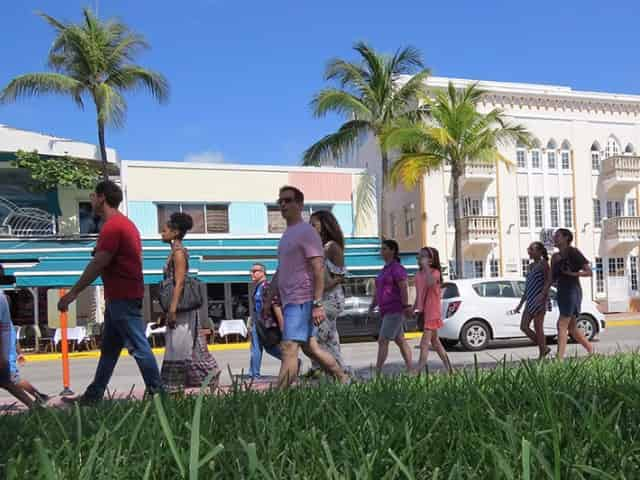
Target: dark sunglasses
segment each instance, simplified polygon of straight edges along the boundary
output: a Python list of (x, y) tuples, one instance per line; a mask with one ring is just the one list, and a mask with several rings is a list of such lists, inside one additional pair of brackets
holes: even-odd
[(288, 197), (284, 197), (286, 198), (280, 198), (275, 202), (279, 205), (287, 204), (292, 203), (294, 202), (294, 198)]
[(254, 269), (250, 270), (250, 273), (253, 274), (259, 272), (264, 272), (264, 270), (260, 269)]

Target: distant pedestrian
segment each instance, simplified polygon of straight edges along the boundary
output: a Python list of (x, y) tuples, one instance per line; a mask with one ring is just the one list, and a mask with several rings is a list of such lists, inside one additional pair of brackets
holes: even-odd
[(439, 356), (448, 372), (453, 371), (448, 355), (438, 336), (438, 329), (443, 327), (441, 295), (442, 271), (438, 250), (431, 247), (425, 247), (421, 249), (418, 258), (419, 270), (415, 275), (416, 298), (414, 309), (423, 316), (424, 324), (424, 330), (420, 344), (420, 356), (415, 372), (419, 373), (423, 371), (427, 363), (429, 348), (431, 345)]
[[(548, 253), (546, 248), (542, 242), (535, 241), (528, 248), (528, 254), (532, 262), (529, 266), (523, 295), (520, 302), (512, 313), (519, 313), (524, 303), (525, 308), (522, 314), (520, 330), (539, 347), (539, 358), (545, 358), (550, 352), (550, 348), (546, 344), (544, 329), (544, 319), (549, 306), (548, 294), (551, 283), (551, 276)], [(534, 331), (530, 327), (532, 320), (534, 324)]]
[(557, 302), (559, 310), (558, 331), (558, 344), (557, 359), (563, 359), (565, 354), (569, 335), (586, 349), (589, 354), (593, 354), (593, 348), (591, 344), (577, 326), (577, 318), (580, 313), (582, 300), (582, 292), (579, 277), (592, 277), (592, 271), (589, 262), (577, 248), (571, 246), (573, 235), (569, 229), (560, 228), (554, 232), (554, 243), (559, 251), (552, 256), (551, 265), (553, 280), (557, 287)]
[(384, 240), (381, 245), (380, 254), (385, 263), (384, 267), (376, 279), (376, 286), (375, 293), (370, 306), (370, 315), (378, 305), (381, 320), (378, 341), (378, 350), (376, 366), (376, 370), (380, 373), (388, 355), (389, 342), (393, 340), (399, 348), (408, 371), (412, 370), (412, 353), (404, 335), (404, 323), (405, 319), (413, 316), (413, 308), (408, 299), (408, 278), (407, 273), (400, 260), (398, 243), (393, 240)]
[(262, 355), (264, 350), (277, 360), (282, 360), (282, 353), (279, 344), (275, 344), (265, 345), (265, 338), (261, 338), (261, 326), (266, 327), (264, 329), (278, 327), (281, 331), (283, 327), (282, 307), (280, 305), (279, 294), (273, 290), (274, 285), (268, 283), (266, 269), (263, 264), (257, 263), (251, 267), (251, 277), (253, 284), (253, 308), (251, 318), (251, 327), (250, 329), (251, 341), (250, 364), (249, 375), (252, 379), (259, 379), (261, 374)]
[[(324, 291), (322, 300), (326, 318), (318, 327), (316, 337), (319, 345), (333, 356), (341, 368), (346, 369), (341, 352), (340, 339), (337, 327), (337, 318), (344, 308), (345, 299), (342, 284), (347, 273), (344, 260), (344, 236), (337, 220), (330, 211), (320, 210), (313, 213), (310, 218), (310, 222), (321, 237), (324, 247)], [(314, 360), (308, 376), (313, 376), (320, 371), (320, 365)]]
[(142, 246), (139, 232), (133, 222), (120, 212), (118, 208), (123, 199), (122, 190), (113, 181), (101, 181), (90, 196), (93, 211), (101, 217), (104, 222), (94, 252), (94, 256), (76, 283), (66, 295), (61, 298), (58, 304), (59, 310), (65, 311), (84, 289), (91, 285), (98, 276), (102, 276), (105, 298), (105, 314), (100, 357), (93, 382), (87, 388), (83, 395), (73, 398), (64, 398), (63, 401), (92, 404), (102, 399), (120, 355), (122, 349), (126, 346), (135, 360), (142, 375), (148, 392), (155, 393), (163, 390), (157, 363), (146, 337), (142, 313), (142, 300), (144, 296), (144, 285), (142, 265)]
[(276, 275), (284, 314), (283, 340), (281, 346), (283, 358), (278, 382), (281, 387), (290, 385), (298, 375), (298, 354), (300, 347), (309, 358), (317, 360), (323, 369), (342, 383), (347, 383), (349, 379), (332, 355), (320, 347), (315, 336), (317, 328), (326, 317), (322, 300), (324, 291), (324, 253), (321, 238), (311, 225), (303, 221), (304, 195), (298, 188), (285, 186), (280, 189), (278, 203), (283, 217), (288, 225), (280, 241), (278, 249), (278, 270)]
[(172, 299), (166, 317), (165, 352), (161, 370), (161, 377), (166, 391), (179, 392), (188, 387), (201, 387), (209, 374), (213, 372), (208, 385), (213, 392), (217, 386), (221, 372), (216, 361), (208, 350), (207, 341), (200, 333), (199, 311), (195, 310), (178, 312), (178, 307), (189, 268), (189, 254), (183, 243), (184, 236), (193, 226), (193, 221), (190, 215), (180, 212), (172, 213), (161, 233), (162, 240), (171, 245), (171, 251), (164, 268), (164, 278), (172, 280), (174, 286)]

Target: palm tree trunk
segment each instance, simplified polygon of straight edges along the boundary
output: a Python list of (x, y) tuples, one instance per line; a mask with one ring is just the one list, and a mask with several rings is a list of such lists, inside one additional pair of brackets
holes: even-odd
[(98, 122), (98, 135), (100, 151), (102, 166), (101, 165), (102, 171), (102, 175), (104, 181), (108, 180), (107, 155), (105, 141), (105, 133), (104, 122), (99, 119)]
[(379, 221), (379, 236), (382, 238), (386, 238), (385, 233), (383, 230), (385, 223), (385, 192), (387, 184), (388, 164), (388, 155), (384, 148), (380, 145), (381, 155), (381, 165), (382, 169), (381, 178), (381, 188), (378, 223)]
[(453, 163), (451, 172), (452, 176), (452, 184), (453, 212), (455, 229), (454, 238), (454, 249), (456, 272), (456, 278), (464, 278), (464, 261), (462, 251), (462, 229), (460, 212), (459, 183), (460, 176), (461, 174), (458, 168)]

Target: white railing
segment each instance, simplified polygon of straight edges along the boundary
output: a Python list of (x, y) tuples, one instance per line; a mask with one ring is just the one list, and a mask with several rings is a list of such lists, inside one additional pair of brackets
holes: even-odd
[(603, 220), (603, 228), (605, 235), (605, 239), (610, 240), (631, 239), (640, 240), (640, 217), (616, 217)]
[(465, 165), (464, 174), (465, 177), (493, 177), (496, 173), (495, 169), (495, 165), (491, 163), (486, 163), (474, 162), (472, 163), (468, 163)]
[(613, 178), (619, 180), (640, 181), (640, 157), (636, 156), (615, 156), (607, 158), (603, 162), (603, 174), (605, 178)]
[(470, 217), (463, 217), (461, 220), (461, 229), (463, 238), (469, 241), (481, 241), (496, 240), (498, 233), (498, 217), (494, 216), (472, 216)]

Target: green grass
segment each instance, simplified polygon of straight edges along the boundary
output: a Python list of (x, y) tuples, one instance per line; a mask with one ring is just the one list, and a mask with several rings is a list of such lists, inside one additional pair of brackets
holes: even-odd
[(181, 478), (310, 479), (564, 479), (640, 479), (640, 361), (634, 354), (567, 362), (525, 363), (518, 366), (501, 365), (494, 370), (470, 370), (450, 378), (439, 374), (428, 377), (385, 379), (347, 387), (329, 385), (278, 392), (237, 391), (221, 398), (199, 397), (133, 402), (105, 402), (97, 408), (53, 409), (0, 417), (0, 468), (7, 479), (177, 479)]

